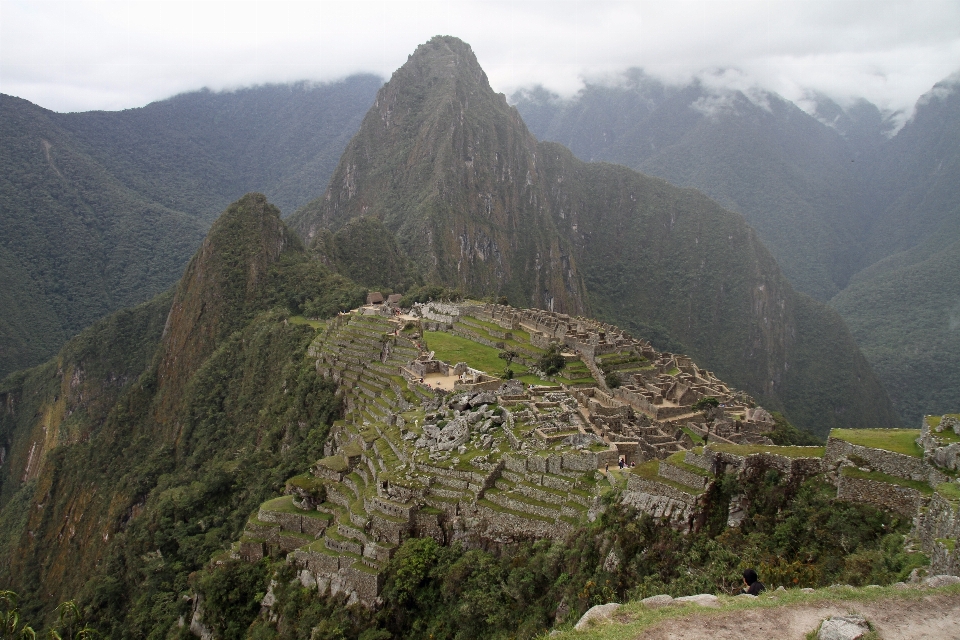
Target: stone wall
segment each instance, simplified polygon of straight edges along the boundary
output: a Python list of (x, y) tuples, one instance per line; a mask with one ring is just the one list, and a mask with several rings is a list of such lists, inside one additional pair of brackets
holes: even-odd
[(873, 470), (901, 478), (929, 482), (934, 485), (947, 481), (947, 477), (936, 470), (922, 459), (907, 455), (853, 444), (833, 437), (829, 437), (823, 462), (826, 471), (835, 471), (847, 461), (851, 461), (859, 467), (867, 466)]
[(922, 420), (920, 443), (924, 450), (924, 459), (930, 463), (946, 469), (955, 470), (960, 470), (960, 443), (953, 443), (946, 445), (941, 445), (933, 436), (931, 429), (926, 420)]
[(301, 583), (305, 586), (318, 587), (321, 592), (329, 588), (332, 595), (343, 593), (349, 594), (368, 607), (374, 607), (385, 582), (385, 574), (358, 568), (355, 560), (351, 558), (337, 557), (316, 551), (297, 549), (288, 555), (288, 562), (309, 573), (309, 577), (301, 575)]
[(661, 496), (687, 505), (693, 507), (697, 504), (699, 499), (696, 495), (690, 494), (665, 484), (643, 478), (635, 474), (627, 474), (627, 487), (624, 493), (625, 497), (628, 492), (644, 493), (656, 496)]
[(931, 553), (934, 547), (934, 541), (939, 538), (951, 538), (956, 539), (960, 538), (960, 504), (949, 501), (937, 492), (931, 498), (926, 509), (918, 515), (916, 531), (925, 552)]
[(866, 503), (891, 510), (908, 517), (914, 517), (925, 502), (924, 495), (916, 489), (895, 485), (889, 483), (840, 475), (838, 479), (838, 499), (854, 502)]
[(659, 463), (658, 475), (666, 479), (688, 486), (705, 490), (710, 481), (708, 477), (697, 474), (661, 460)]
[(503, 511), (498, 511), (481, 504), (477, 504), (475, 514), (483, 519), (479, 529), (483, 537), (494, 541), (507, 543), (521, 540), (538, 539), (561, 539), (570, 532), (570, 526), (564, 522), (557, 522), (526, 518)]

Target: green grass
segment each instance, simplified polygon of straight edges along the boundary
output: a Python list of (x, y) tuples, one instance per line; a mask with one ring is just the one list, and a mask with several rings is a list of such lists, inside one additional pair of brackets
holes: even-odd
[(292, 477), (286, 481), (286, 486), (293, 486), (309, 492), (319, 490), (323, 485), (323, 481), (309, 473), (305, 473)]
[(846, 477), (883, 482), (916, 490), (925, 495), (932, 495), (934, 490), (927, 482), (910, 480), (875, 471), (866, 472), (854, 467), (845, 467), (841, 470), (841, 474)]
[(905, 601), (919, 601), (931, 593), (953, 594), (960, 595), (960, 585), (951, 585), (933, 591), (919, 588), (898, 589), (891, 586), (867, 589), (848, 587), (818, 589), (812, 593), (805, 593), (795, 589), (764, 594), (757, 598), (740, 598), (724, 595), (719, 596), (721, 606), (716, 609), (706, 608), (691, 604), (669, 606), (652, 609), (646, 607), (639, 601), (628, 602), (617, 611), (614, 617), (616, 622), (592, 626), (583, 631), (574, 631), (571, 626), (564, 625), (551, 639), (562, 640), (632, 640), (643, 636), (645, 631), (658, 624), (670, 625), (669, 621), (693, 615), (703, 618), (704, 635), (708, 637), (712, 619), (739, 611), (798, 606), (838, 606), (852, 609), (857, 603), (870, 602), (886, 599)]
[(825, 447), (810, 447), (788, 446), (766, 445), (741, 445), (731, 444), (713, 443), (708, 445), (707, 448), (715, 451), (744, 456), (761, 453), (767, 453), (790, 458), (822, 457), (825, 452)]
[(954, 552), (956, 545), (956, 540), (947, 538), (937, 538), (935, 541), (945, 546), (951, 554)]
[(936, 492), (951, 502), (960, 502), (960, 486), (956, 483), (948, 482), (940, 484), (936, 488)]
[(306, 318), (303, 316), (291, 316), (287, 319), (291, 324), (300, 325), (308, 325), (316, 329), (322, 328), (325, 324), (325, 322), (321, 320), (311, 319)]
[(704, 491), (658, 476), (659, 460), (654, 459), (638, 465), (628, 471), (645, 479), (663, 484), (692, 495), (698, 495)]
[[(494, 376), (499, 376), (506, 369), (506, 362), (498, 357), (500, 350), (495, 348), (480, 344), (451, 333), (426, 331), (423, 336), (428, 350), (434, 350), (436, 358), (450, 364), (465, 362), (471, 367), (485, 372)], [(532, 375), (527, 375), (528, 368), (515, 360), (511, 365), (516, 377), (530, 384), (547, 384), (548, 382)]]
[(323, 458), (317, 463), (335, 472), (345, 472), (348, 468), (347, 462), (342, 455), (334, 455)]
[(920, 430), (914, 429), (833, 429), (829, 436), (857, 445), (889, 451), (922, 458), (924, 453), (922, 449), (915, 441), (920, 435)]
[(713, 474), (702, 468), (689, 464), (684, 461), (686, 451), (680, 451), (670, 455), (665, 461), (669, 464), (672, 465), (696, 475), (703, 477), (713, 477)]
[(932, 437), (933, 437), (941, 443), (948, 444), (960, 442), (960, 435), (951, 430), (945, 430), (939, 433), (935, 432), (931, 432)]
[(287, 495), (272, 499), (266, 502), (262, 503), (260, 509), (267, 511), (285, 513), (302, 514), (304, 511), (293, 505), (293, 496)]
[(691, 429), (687, 427), (681, 427), (681, 430), (685, 433), (690, 436), (692, 440), (695, 445), (702, 445), (704, 441), (702, 437)]

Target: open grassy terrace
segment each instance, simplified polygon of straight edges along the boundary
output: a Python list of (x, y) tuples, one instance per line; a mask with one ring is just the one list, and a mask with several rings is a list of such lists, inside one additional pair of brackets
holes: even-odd
[(857, 445), (889, 451), (922, 458), (924, 453), (922, 449), (915, 441), (920, 435), (920, 430), (916, 429), (833, 429), (829, 436)]
[[(435, 357), (449, 364), (455, 364), (459, 362), (465, 362), (471, 367), (485, 372), (494, 376), (499, 376), (506, 369), (506, 362), (498, 357), (501, 350), (477, 343), (451, 333), (426, 331), (424, 337), (427, 349), (435, 352)], [(517, 378), (531, 384), (548, 384), (548, 382), (536, 376), (527, 373), (527, 366), (515, 361), (510, 365)]]
[(325, 322), (321, 320), (311, 319), (306, 318), (303, 316), (290, 316), (288, 319), (289, 323), (294, 324), (299, 324), (308, 325), (315, 329), (321, 329), (325, 324)]

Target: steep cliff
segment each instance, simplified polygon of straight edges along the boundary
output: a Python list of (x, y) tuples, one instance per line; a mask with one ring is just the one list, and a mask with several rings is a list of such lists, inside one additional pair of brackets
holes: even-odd
[(459, 288), (472, 295), (506, 295), (511, 302), (575, 314), (589, 313), (629, 329), (664, 348), (683, 351), (805, 427), (821, 434), (838, 425), (897, 425), (890, 401), (835, 312), (793, 290), (769, 252), (740, 215), (726, 210), (696, 191), (678, 188), (619, 166), (578, 161), (564, 146), (536, 141), (504, 96), (493, 93), (469, 45), (450, 37), (437, 37), (419, 48), (382, 89), (343, 157), (324, 196), (295, 213), (290, 224), (310, 242), (362, 216), (375, 218), (396, 234), (398, 244), (429, 281)]
[(357, 135), (350, 142), (325, 194), (296, 213), (290, 223), (310, 242), (322, 227), (335, 231), (357, 216), (375, 217), (396, 234), (399, 245), (429, 280), (474, 293), (498, 293), (521, 305), (532, 305), (575, 314), (585, 311), (583, 286), (570, 243), (557, 229), (555, 216), (548, 203), (536, 141), (502, 94), (494, 94), (470, 47), (456, 38), (438, 37), (421, 46), (379, 92)]
[[(65, 598), (83, 598), (92, 617), (124, 629), (156, 629), (165, 633), (189, 604), (177, 600), (188, 575), (239, 532), (251, 508), (280, 489), (292, 470), (320, 456), (327, 426), (339, 408), (333, 385), (320, 378), (304, 357), (314, 330), (306, 324), (289, 322), (289, 307), (308, 307), (326, 316), (359, 303), (363, 290), (309, 257), (263, 196), (252, 193), (230, 206), (216, 222), (175, 291), (102, 320), (68, 342), (57, 357), (44, 365), (9, 376), (0, 385), (0, 581), (17, 589), (26, 615), (52, 616), (52, 606)], [(146, 605), (159, 596), (166, 605)]]

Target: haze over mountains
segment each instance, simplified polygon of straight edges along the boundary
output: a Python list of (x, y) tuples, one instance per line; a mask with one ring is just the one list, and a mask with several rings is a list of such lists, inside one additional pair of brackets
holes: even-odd
[[(832, 300), (893, 397), (902, 418), (910, 422), (921, 412), (941, 412), (957, 404), (960, 298), (954, 264), (957, 222), (956, 153), (957, 94), (946, 81), (921, 102), (915, 118), (891, 140), (890, 125), (865, 101), (844, 109), (819, 95), (815, 118), (774, 94), (720, 92), (697, 85), (667, 86), (635, 69), (618, 88), (590, 85), (576, 98), (566, 102), (537, 89), (512, 97), (534, 135), (566, 143), (581, 159), (613, 161), (699, 190), (746, 217), (796, 288), (824, 301)], [(287, 213), (323, 192), (339, 156), (373, 99), (380, 80), (367, 75), (331, 85), (268, 86), (221, 94), (197, 92), (124, 112), (57, 114), (4, 95), (0, 112), (4, 150), (3, 221), (9, 232), (0, 249), (4, 277), (0, 374), (43, 361), (68, 337), (105, 313), (140, 301), (172, 284), (215, 213), (246, 191), (260, 190)], [(431, 272), (422, 245), (402, 244), (405, 253), (433, 276), (479, 292), (507, 273), (523, 273), (531, 264), (516, 264), (496, 271), (486, 252), (503, 243), (471, 228), (474, 256), (471, 266), (453, 278), (453, 245)], [(582, 310), (583, 282), (570, 277), (557, 280), (532, 297), (536, 282), (506, 278), (518, 300)], [(538, 223), (517, 236), (530, 245), (513, 256), (534, 256), (548, 246), (557, 260), (578, 259), (571, 250), (541, 236), (549, 227)], [(634, 329), (678, 350), (687, 346), (661, 319), (651, 323), (634, 313)], [(516, 209), (516, 201), (501, 204), (501, 212)], [(631, 295), (621, 292), (614, 295), (621, 305)], [(400, 284), (388, 278), (368, 285)], [(548, 269), (551, 279), (564, 269)]]
[[(132, 113), (59, 116), (11, 97), (2, 101), (4, 132), (17, 133), (4, 190), (3, 220), (20, 220), (4, 246), (39, 305), (33, 317), (79, 309), (91, 315), (166, 288), (147, 302), (96, 321), (40, 366), (19, 370), (0, 381), (0, 559), (0, 579), (21, 591), (30, 613), (51, 612), (57, 599), (78, 595), (107, 635), (135, 629), (165, 636), (191, 609), (189, 576), (238, 535), (252, 510), (323, 455), (328, 430), (343, 408), (334, 380), (320, 375), (309, 349), (317, 331), (296, 313), (328, 317), (359, 304), (367, 285), (400, 286), (420, 281), (570, 313), (589, 313), (671, 350), (681, 352), (821, 436), (834, 426), (895, 426), (899, 419), (886, 393), (835, 310), (795, 290), (745, 217), (690, 189), (613, 164), (581, 161), (558, 143), (538, 141), (503, 96), (493, 92), (470, 47), (456, 38), (438, 37), (421, 46), (378, 92), (370, 91), (364, 117), (339, 103), (342, 90), (359, 102), (377, 83), (367, 78), (324, 87), (264, 88), (224, 95), (191, 94)], [(199, 243), (218, 200), (244, 188), (262, 188), (292, 206), (316, 196), (286, 220), (263, 194), (247, 194), (227, 206)], [(891, 266), (908, 274), (926, 274), (922, 253)], [(329, 180), (319, 174), (341, 141), (345, 147)], [(36, 327), (22, 320), (22, 344), (29, 345)], [(62, 306), (53, 310), (50, 291), (64, 286)], [(269, 136), (262, 129), (289, 120), (290, 128)], [(74, 292), (65, 272), (92, 289)], [(246, 171), (240, 179), (229, 172), (233, 160)], [(289, 118), (263, 106), (278, 103)], [(82, 306), (87, 294), (101, 307)], [(233, 128), (232, 112), (247, 124)]]
[(746, 217), (796, 288), (832, 305), (843, 315), (868, 359), (883, 380), (905, 422), (914, 423), (921, 414), (947, 410), (960, 404), (960, 278), (956, 260), (960, 233), (960, 89), (957, 75), (943, 81), (919, 100), (914, 117), (896, 134), (874, 105), (861, 101), (844, 109), (824, 96), (817, 96), (813, 117), (777, 95), (761, 92), (720, 91), (696, 83), (680, 87), (666, 85), (634, 69), (616, 86), (589, 85), (572, 100), (563, 100), (538, 88), (512, 96), (535, 136), (563, 143), (582, 159), (616, 162), (699, 190)]
[(195, 92), (127, 111), (57, 114), (12, 96), (0, 96), (0, 222), (5, 230), (0, 257), (0, 377), (20, 368), (36, 365), (54, 354), (65, 340), (109, 312), (146, 300), (175, 283), (213, 219), (230, 203), (249, 191), (265, 192), (288, 213), (321, 193), (341, 154), (382, 81), (372, 76), (357, 76), (335, 84), (267, 86), (227, 93)]

